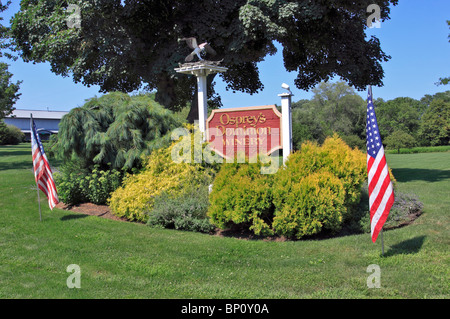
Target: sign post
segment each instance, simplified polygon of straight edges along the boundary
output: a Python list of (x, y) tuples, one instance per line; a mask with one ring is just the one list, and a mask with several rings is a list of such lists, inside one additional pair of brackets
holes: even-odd
[(288, 157), (291, 153), (293, 149), (292, 131), (292, 127), (291, 100), (293, 95), (290, 91), (287, 93), (279, 94), (282, 100), (281, 105), (282, 103), (282, 123), (283, 133), (282, 131), (283, 139), (283, 163), (285, 163)]
[(203, 135), (203, 141), (207, 140), (206, 139), (206, 129), (207, 107), (207, 76), (211, 74), (227, 72), (228, 68), (219, 66), (216, 62), (201, 60), (203, 61), (192, 63), (186, 63), (179, 66), (181, 67), (174, 69), (178, 73), (193, 75), (197, 76), (198, 100), (199, 128)]

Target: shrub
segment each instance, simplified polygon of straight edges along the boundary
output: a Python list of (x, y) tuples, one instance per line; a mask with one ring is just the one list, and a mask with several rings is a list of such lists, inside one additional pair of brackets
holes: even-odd
[(88, 190), (87, 196), (90, 202), (95, 204), (102, 205), (106, 204), (111, 194), (122, 184), (123, 174), (117, 170), (100, 170), (99, 165), (95, 165), (93, 171), (85, 177)]
[(346, 208), (343, 214), (344, 219), (352, 213), (352, 209), (359, 203), (361, 194), (361, 187), (366, 178), (366, 155), (357, 149), (352, 149), (348, 146), (336, 134), (335, 136), (327, 138), (322, 146), (312, 142), (307, 142), (303, 144), (301, 150), (290, 155), (285, 167), (279, 170), (275, 179), (276, 183), (274, 186), (274, 198), (275, 206), (279, 209), (286, 204), (286, 200), (294, 185), (310, 174), (322, 171), (327, 171), (331, 173), (341, 181), (344, 188), (344, 194), (345, 198), (343, 203)]
[[(162, 148), (153, 152), (150, 156), (144, 158), (144, 167), (138, 174), (130, 175), (125, 179), (124, 184), (113, 193), (109, 202), (112, 212), (119, 217), (125, 217), (130, 220), (144, 222), (148, 222), (148, 215), (153, 209), (155, 198), (166, 192), (172, 196), (181, 193), (187, 185), (202, 185), (206, 183), (205, 181), (210, 181), (215, 172), (214, 167), (207, 164), (205, 162), (197, 163), (193, 160), (191, 152), (191, 161), (177, 163), (172, 158), (172, 153), (176, 153), (181, 149), (187, 149), (186, 144), (191, 143), (191, 147), (194, 140), (187, 138), (183, 138), (175, 142), (168, 148)], [(192, 131), (194, 127), (188, 127)], [(189, 149), (193, 150), (194, 146)]]
[(25, 136), (21, 131), (20, 129), (12, 125), (7, 125), (2, 121), (0, 119), (0, 145), (16, 145), (24, 141), (25, 137)]
[(68, 205), (77, 205), (88, 201), (88, 197), (86, 193), (86, 187), (85, 178), (89, 172), (82, 168), (74, 162), (69, 162), (61, 167), (59, 171), (54, 172), (54, 176), (55, 182), (57, 189), (59, 200)]
[(73, 162), (69, 162), (62, 166), (60, 172), (55, 172), (55, 182), (57, 186), (59, 199), (67, 205), (77, 205), (83, 203), (90, 202), (99, 205), (105, 205), (112, 192), (120, 186), (123, 178), (123, 174), (116, 170), (100, 170), (97, 164), (92, 171), (87, 170), (80, 167), (79, 163)]
[(211, 205), (208, 214), (213, 224), (223, 229), (234, 224), (243, 226), (251, 230), (257, 235), (274, 235), (271, 226), (274, 208), (271, 189), (273, 182), (273, 175), (261, 175), (261, 162), (252, 164), (246, 163), (231, 163), (223, 164), (214, 181), (213, 189), (210, 195), (210, 201)]
[(208, 185), (203, 185), (199, 187), (192, 185), (183, 192), (175, 196), (165, 192), (155, 198), (153, 209), (149, 214), (148, 225), (154, 227), (158, 227), (200, 232), (208, 233), (215, 229), (209, 221), (206, 214), (209, 206), (209, 189)]
[(346, 209), (344, 205), (345, 195), (343, 184), (336, 176), (329, 172), (325, 171), (322, 171), (305, 176), (297, 183), (291, 185), (290, 190), (283, 198), (283, 205), (277, 207), (273, 223), (273, 229), (277, 234), (292, 238), (300, 238), (307, 235), (313, 235), (321, 232), (323, 228), (335, 231), (340, 228), (343, 218)]
[(322, 146), (309, 142), (303, 144), (300, 151), (290, 155), (285, 166), (273, 175), (260, 175), (261, 164), (224, 164), (217, 175), (210, 198), (211, 205), (208, 214), (214, 224), (221, 228), (225, 228), (235, 224), (246, 227), (258, 235), (279, 235), (291, 238), (300, 238), (304, 236), (317, 234), (325, 229), (334, 232), (338, 231), (344, 222), (355, 212), (361, 197), (361, 187), (366, 178), (366, 155), (357, 149), (353, 150), (336, 135), (326, 139)]

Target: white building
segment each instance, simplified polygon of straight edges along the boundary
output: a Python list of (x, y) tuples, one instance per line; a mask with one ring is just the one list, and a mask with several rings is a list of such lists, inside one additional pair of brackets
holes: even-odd
[(25, 135), (27, 140), (29, 140), (31, 131), (30, 126), (30, 119), (32, 114), (38, 133), (41, 135), (41, 139), (45, 139), (52, 134), (57, 134), (59, 130), (59, 124), (61, 120), (64, 115), (68, 114), (68, 112), (60, 111), (47, 111), (27, 110), (23, 110), (15, 109), (12, 114), (3, 119), (4, 122), (9, 125), (13, 125), (19, 128)]

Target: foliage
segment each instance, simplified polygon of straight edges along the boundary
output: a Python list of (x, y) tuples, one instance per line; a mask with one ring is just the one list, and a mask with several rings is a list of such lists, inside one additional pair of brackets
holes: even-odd
[[(345, 211), (344, 201), (345, 197), (345, 193), (342, 182), (335, 176), (331, 173), (326, 171), (320, 171), (306, 175), (297, 182), (290, 185), (275, 185), (274, 194), (277, 209), (275, 215), (273, 222), (273, 227), (276, 233), (291, 238), (300, 238), (304, 236), (318, 234), (324, 229), (327, 229), (335, 231), (340, 229)], [(279, 187), (290, 187), (288, 192), (283, 191), (279, 192)]]
[[(365, 131), (366, 103), (352, 88), (343, 82), (321, 83), (313, 90), (314, 96), (309, 100), (304, 99), (293, 103), (292, 119), (293, 123), (293, 139), (294, 149), (298, 150), (305, 141), (314, 141), (320, 144), (328, 137), (336, 133), (351, 147), (357, 147), (361, 150), (365, 149), (365, 143), (366, 135)], [(426, 95), (419, 100), (406, 97), (401, 97), (386, 101), (380, 98), (375, 99), (376, 114), (383, 142), (389, 147), (401, 148), (416, 145), (427, 146), (448, 145), (450, 138), (449, 120), (450, 91), (436, 93), (432, 95)]]
[(378, 101), (375, 104), (376, 108), (376, 112), (379, 128), (383, 141), (389, 135), (396, 131), (400, 130), (414, 137), (415, 137), (420, 124), (420, 117), (424, 110), (425, 105), (419, 101), (411, 98), (401, 97), (385, 102)]
[(13, 74), (8, 71), (8, 66), (6, 63), (0, 62), (0, 120), (6, 116), (11, 114), (14, 109), (14, 105), (19, 98), (21, 94), (18, 92), (20, 88), (21, 81), (17, 81), (16, 83), (12, 83), (11, 80)]
[(425, 145), (437, 146), (438, 145), (450, 145), (450, 101), (446, 102), (441, 99), (434, 99), (431, 103), (424, 114), (421, 123), (419, 131), (419, 137), (423, 140)]
[(208, 233), (214, 230), (214, 226), (210, 223), (206, 214), (209, 206), (209, 185), (203, 185), (199, 187), (195, 186), (187, 187), (185, 191), (174, 196), (165, 192), (156, 197), (152, 211), (148, 213), (148, 225), (155, 227), (159, 227), (175, 229)]
[(336, 135), (327, 139), (322, 146), (309, 142), (305, 143), (299, 151), (290, 155), (286, 164), (277, 174), (274, 182), (273, 193), (275, 208), (274, 226), (280, 235), (300, 238), (306, 235), (318, 234), (323, 228), (335, 231), (339, 230), (343, 222), (354, 213), (361, 197), (361, 187), (366, 177), (366, 156), (360, 151), (349, 147)]
[[(295, 83), (299, 89), (309, 89), (321, 81), (337, 75), (360, 89), (369, 84), (381, 86), (384, 73), (380, 64), (390, 58), (381, 49), (380, 41), (374, 36), (366, 37), (367, 7), (371, 4), (370, 0), (359, 1), (357, 5), (344, 0), (325, 0), (320, 3), (311, 2), (251, 0), (226, 1), (198, 0), (194, 5), (188, 1), (99, 1), (91, 0), (78, 2), (82, 18), (80, 27), (70, 28), (67, 24), (68, 12), (66, 2), (21, 0), (21, 9), (12, 19), (11, 32), (17, 49), (25, 61), (49, 62), (54, 73), (64, 76), (73, 75), (74, 81), (89, 85), (99, 85), (104, 92), (113, 91), (131, 92), (146, 84), (149, 90), (157, 89), (157, 101), (174, 111), (183, 106), (195, 96), (195, 78), (176, 74), (174, 69), (191, 50), (177, 39), (195, 35), (199, 41), (209, 41), (218, 53), (214, 59), (221, 60), (230, 69), (221, 76), (227, 84), (228, 89), (254, 94), (263, 88), (259, 75), (257, 63), (277, 51), (275, 42), (282, 44), (284, 61), (287, 70), (299, 72)], [(397, 0), (379, 0), (382, 20), (389, 19), (390, 5), (397, 5)]]
[(309, 142), (303, 144), (301, 150), (290, 155), (285, 166), (273, 175), (260, 175), (261, 163), (250, 164), (246, 163), (232, 163), (223, 165), (216, 177), (210, 199), (211, 204), (208, 214), (214, 224), (220, 228), (226, 228), (236, 224), (248, 229), (259, 235), (278, 235), (295, 238), (316, 234), (325, 229), (338, 232), (344, 221), (354, 214), (361, 197), (361, 187), (366, 177), (366, 157), (361, 151), (348, 147), (337, 135), (327, 139), (322, 146)]
[(340, 81), (335, 83), (322, 82), (313, 89), (314, 95), (310, 101), (303, 100), (299, 103), (293, 103), (293, 137), (295, 149), (299, 150), (302, 144), (308, 140), (323, 143), (326, 138), (336, 132), (341, 136), (346, 138), (352, 145), (360, 148), (364, 148), (365, 128), (365, 117), (366, 103), (350, 86)]
[(273, 231), (271, 225), (274, 210), (272, 194), (273, 175), (261, 175), (261, 162), (255, 163), (239, 163), (236, 161), (233, 163), (227, 163), (222, 165), (214, 181), (213, 189), (210, 195), (210, 201), (211, 205), (208, 211), (208, 215), (216, 226), (223, 229), (233, 225), (239, 225), (252, 231), (257, 235), (273, 235)]
[[(113, 193), (109, 202), (113, 213), (120, 217), (125, 217), (130, 220), (134, 220), (143, 222), (147, 222), (148, 218), (148, 213), (152, 211), (155, 202), (155, 198), (166, 192), (172, 196), (183, 192), (185, 188), (190, 185), (199, 185), (208, 184), (211, 180), (214, 173), (214, 167), (202, 161), (196, 163), (194, 150), (192, 134), (187, 138), (183, 137), (181, 140), (173, 142), (169, 147), (156, 150), (149, 156), (144, 157), (144, 164), (142, 170), (137, 174), (127, 176), (122, 186)], [(174, 160), (173, 155), (181, 149), (189, 149), (193, 151), (188, 156), (190, 160), (178, 162)], [(189, 127), (192, 133), (193, 127)]]
[(12, 125), (7, 125), (2, 121), (0, 119), (0, 145), (16, 145), (24, 141), (25, 137), (25, 136), (21, 131), (20, 129)]
[(397, 152), (400, 153), (400, 148), (411, 148), (415, 146), (416, 144), (416, 140), (409, 134), (401, 130), (396, 130), (385, 139), (384, 142), (388, 148), (393, 149), (397, 149)]
[[(8, 64), (0, 61), (0, 120), (5, 117), (11, 114), (14, 109), (14, 104), (19, 98), (21, 94), (18, 92), (20, 88), (22, 81), (18, 81), (15, 83), (10, 82), (12, 75), (8, 70)], [(5, 26), (1, 23), (4, 19), (3, 17), (0, 17), (0, 59), (4, 56), (13, 60), (17, 59), (17, 57), (13, 57), (9, 52), (5, 52), (4, 49), (11, 49), (12, 45), (9, 36), (9, 28)], [(3, 4), (0, 0), (0, 13), (8, 9), (9, 5), (12, 4), (10, 0)]]
[(100, 170), (99, 165), (96, 165), (92, 171), (81, 168), (77, 162), (68, 162), (60, 168), (60, 172), (55, 172), (55, 181), (57, 188), (59, 199), (67, 205), (76, 205), (81, 203), (90, 202), (99, 205), (105, 205), (112, 192), (120, 186), (123, 178), (123, 173), (114, 169), (112, 170)]
[(104, 170), (110, 164), (113, 169), (123, 169), (130, 170), (141, 166), (141, 157), (148, 154), (153, 150), (169, 144), (169, 134), (171, 130), (181, 125), (179, 120), (169, 111), (162, 108), (149, 96), (145, 95), (130, 96), (124, 93), (114, 92), (98, 98), (93, 98), (89, 100), (81, 107), (73, 109), (62, 119), (59, 128), (58, 140), (55, 147), (61, 157), (66, 161), (75, 158), (82, 162), (82, 166), (87, 168), (97, 164)]

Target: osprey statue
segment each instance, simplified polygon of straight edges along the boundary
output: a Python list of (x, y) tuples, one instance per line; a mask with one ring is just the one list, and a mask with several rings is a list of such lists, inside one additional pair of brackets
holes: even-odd
[(186, 41), (187, 45), (194, 50), (185, 58), (185, 62), (191, 62), (196, 54), (199, 59), (201, 61), (205, 60), (201, 57), (201, 53), (205, 51), (211, 55), (214, 56), (217, 54), (215, 50), (206, 42), (199, 45), (197, 43), (197, 39), (195, 37), (191, 37), (187, 38), (182, 38), (177, 41)]

